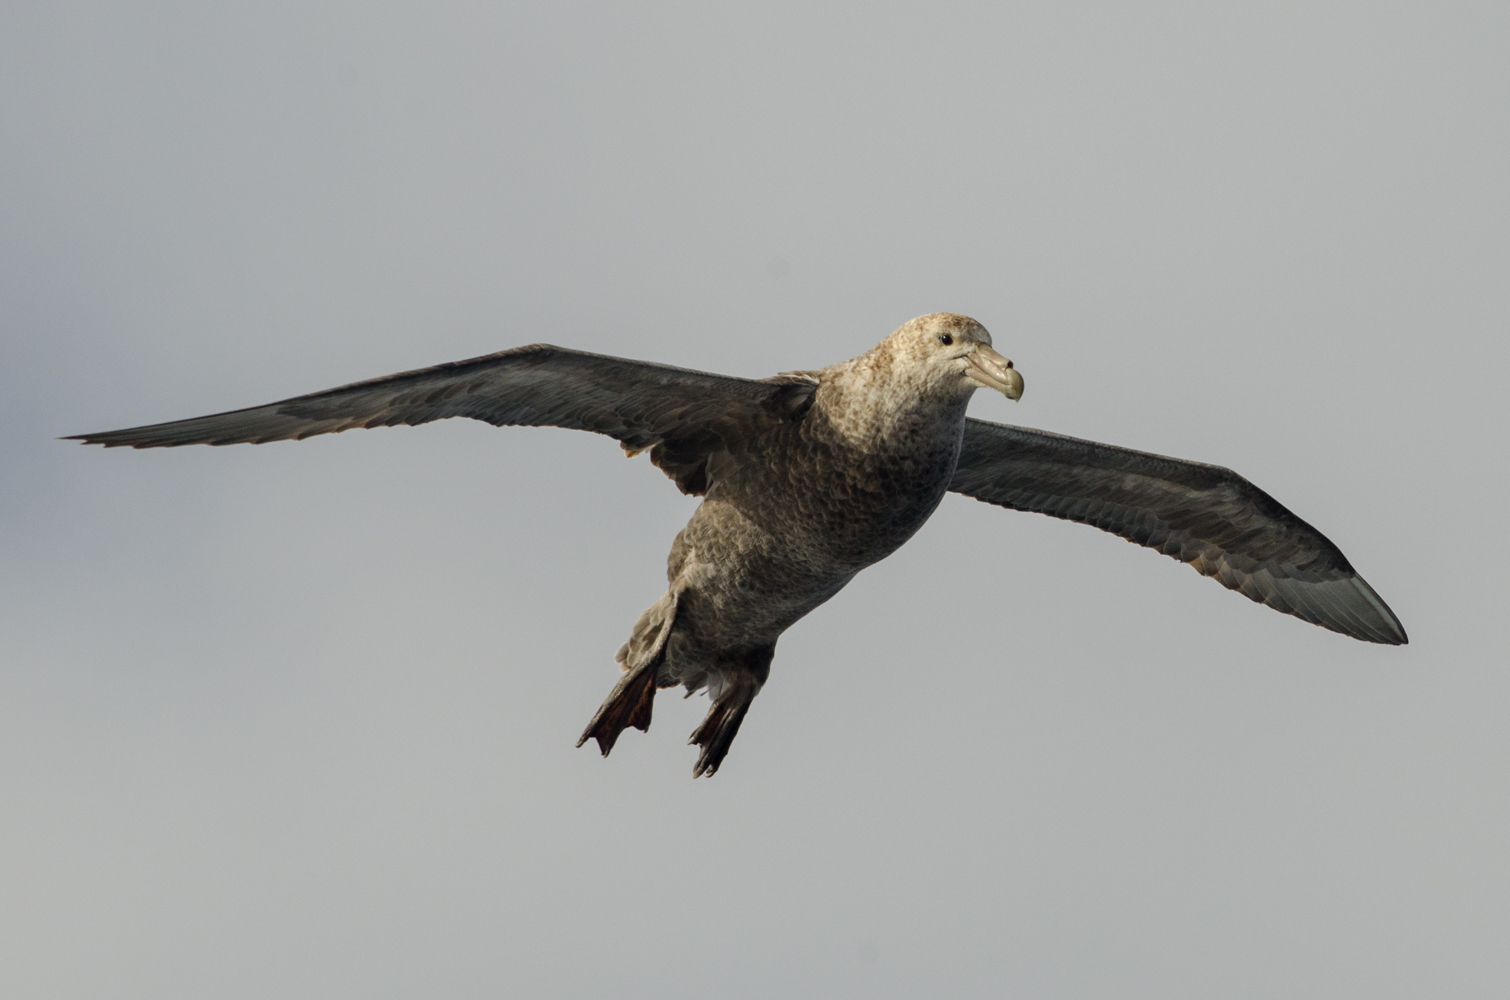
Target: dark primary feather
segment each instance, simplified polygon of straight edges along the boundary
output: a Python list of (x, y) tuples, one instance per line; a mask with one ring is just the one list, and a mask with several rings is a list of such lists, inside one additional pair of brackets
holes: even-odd
[(1400, 622), (1332, 542), (1256, 486), (1230, 470), (1019, 427), (967, 419), (960, 459), (949, 489), (989, 503), (1090, 524), (1178, 559), (1255, 601), (1360, 640), (1401, 645), (1408, 640)]
[(396, 424), (418, 424), (451, 417), (467, 417), (498, 425), (555, 426), (603, 433), (619, 440), (630, 455), (649, 447), (652, 460), (687, 493), (702, 494), (707, 488), (707, 457), (781, 420), (799, 415), (811, 404), (815, 382), (801, 375), (758, 381), (533, 344), (477, 358), (383, 377), (256, 407), (190, 419), (70, 438), (108, 447), (173, 447), (191, 444), (259, 443)]

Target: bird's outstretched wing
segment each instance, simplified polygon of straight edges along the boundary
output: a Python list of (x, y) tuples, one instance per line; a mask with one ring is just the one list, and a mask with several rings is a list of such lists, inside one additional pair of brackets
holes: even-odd
[(816, 382), (808, 377), (780, 377), (758, 381), (588, 353), (546, 345), (531, 345), (477, 358), (378, 378), (261, 406), (196, 418), (69, 438), (108, 447), (171, 447), (192, 444), (262, 443), (362, 428), (421, 423), (452, 417), (467, 417), (498, 425), (553, 426), (597, 432), (616, 438), (631, 455), (650, 448), (651, 458), (685, 493), (702, 494), (707, 488), (707, 458), (781, 421), (799, 418), (810, 405)]
[(1014, 426), (967, 419), (961, 456), (949, 489), (992, 504), (1086, 523), (1178, 559), (1257, 602), (1363, 641), (1402, 645), (1408, 640), (1401, 623), (1331, 541), (1256, 486), (1230, 470)]

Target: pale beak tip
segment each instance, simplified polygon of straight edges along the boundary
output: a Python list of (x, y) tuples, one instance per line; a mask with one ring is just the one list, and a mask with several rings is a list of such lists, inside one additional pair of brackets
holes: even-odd
[(1009, 368), (1004, 379), (1006, 386), (1002, 391), (1009, 400), (1016, 401), (1020, 400), (1024, 390), (1025, 384), (1021, 375), (1013, 368)]
[(981, 345), (969, 354), (965, 374), (979, 385), (1000, 391), (1010, 400), (1018, 400), (1023, 393), (1024, 381), (1011, 362), (987, 345)]

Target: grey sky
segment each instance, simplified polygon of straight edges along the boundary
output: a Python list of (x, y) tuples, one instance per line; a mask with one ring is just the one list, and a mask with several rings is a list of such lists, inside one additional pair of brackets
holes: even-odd
[[(0, 11), (0, 917), (0, 995), (20, 997), (1491, 997), (1510, 979), (1510, 671), (1505, 664), (1506, 276), (1510, 267), (1510, 15), (1503, 4), (766, 6), (736, 12), (698, 5), (43, 4), (16, 1)], [(536, 341), (756, 377), (857, 355), (910, 317), (939, 309), (977, 316), (1028, 381), (1021, 404), (980, 395), (974, 414), (1235, 467), (1332, 537), (1405, 622), (1413, 644), (1400, 650), (1360, 644), (1249, 603), (1170, 561), (1089, 529), (950, 497), (918, 538), (785, 636), (768, 683), (717, 778), (693, 782), (687, 737), (707, 704), (662, 696), (650, 734), (627, 733), (607, 762), (572, 744), (614, 679), (613, 652), (662, 587), (665, 550), (695, 502), (603, 437), (459, 422), (257, 447), (104, 453), (55, 436), (203, 414)]]

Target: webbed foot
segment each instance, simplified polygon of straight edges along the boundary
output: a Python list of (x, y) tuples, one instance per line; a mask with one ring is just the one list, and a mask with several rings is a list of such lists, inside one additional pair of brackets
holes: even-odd
[(624, 728), (631, 727), (647, 732), (651, 722), (659, 658), (653, 661), (624, 672), (577, 742), (579, 748), (590, 738), (596, 739), (602, 755), (607, 757)]

